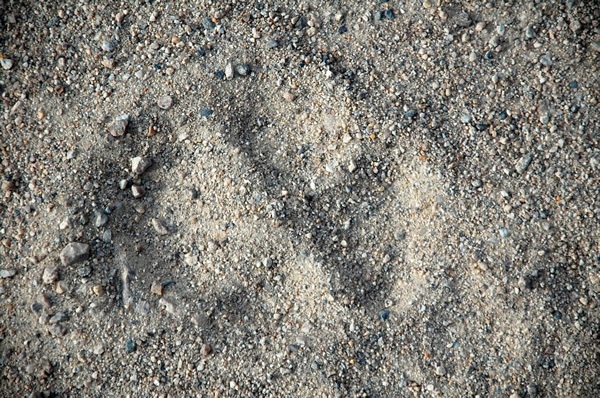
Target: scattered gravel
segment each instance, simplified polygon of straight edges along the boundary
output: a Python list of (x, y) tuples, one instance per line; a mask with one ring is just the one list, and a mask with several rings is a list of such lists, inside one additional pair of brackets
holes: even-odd
[(8, 1), (0, 13), (0, 215), (0, 396), (439, 397), (594, 397), (600, 389), (598, 359), (600, 280), (600, 127), (598, 78), (600, 4), (592, 1), (482, 2), (419, 1), (331, 2), (149, 1), (97, 3)]

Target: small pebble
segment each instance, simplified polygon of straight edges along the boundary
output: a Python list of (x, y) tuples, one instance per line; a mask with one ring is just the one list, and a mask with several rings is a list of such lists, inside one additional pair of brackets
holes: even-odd
[(48, 320), (48, 323), (51, 325), (66, 321), (68, 318), (68, 316), (63, 312), (58, 312)]
[(89, 245), (87, 244), (76, 242), (71, 242), (61, 251), (60, 256), (61, 261), (63, 265), (67, 266), (87, 260), (89, 256)]
[(104, 345), (101, 343), (100, 343), (93, 347), (93, 353), (96, 355), (101, 355), (105, 352)]
[(109, 40), (103, 40), (101, 46), (102, 50), (106, 52), (112, 52), (115, 48), (115, 46), (113, 42)]
[(111, 135), (115, 137), (119, 137), (124, 135), (126, 131), (130, 117), (129, 115), (125, 114), (124, 115), (118, 116), (114, 121), (109, 127), (109, 131)]
[(437, 366), (435, 370), (436, 374), (436, 375), (440, 376), (444, 376), (446, 373), (446, 371), (444, 367), (442, 366)]
[(164, 286), (162, 282), (158, 281), (154, 281), (151, 286), (151, 293), (156, 295), (158, 296), (162, 296), (163, 294), (163, 290)]
[(155, 230), (158, 234), (159, 235), (166, 235), (170, 232), (169, 231), (165, 223), (161, 220), (156, 218), (152, 218), (151, 222)]
[(467, 114), (465, 114), (461, 116), (461, 122), (466, 124), (470, 122), (471, 120), (471, 115)]
[(131, 338), (128, 338), (125, 343), (125, 349), (127, 353), (131, 353), (135, 351), (137, 346), (135, 340)]
[(389, 318), (390, 313), (389, 310), (385, 309), (379, 312), (379, 316), (382, 321), (387, 321)]
[(508, 238), (510, 234), (509, 230), (505, 228), (500, 228), (499, 230), (500, 236), (504, 239)]
[(7, 58), (0, 58), (0, 64), (4, 70), (10, 70), (13, 66), (13, 62), (11, 59)]
[(43, 272), (42, 279), (43, 283), (46, 284), (52, 284), (58, 280), (58, 268), (54, 265), (50, 265), (45, 268)]
[(207, 30), (213, 30), (216, 26), (214, 22), (209, 18), (206, 17), (202, 19), (202, 23), (203, 27)]
[(94, 225), (98, 228), (99, 228), (105, 225), (108, 221), (108, 217), (106, 213), (100, 210), (99, 210), (95, 212), (95, 214)]
[(213, 113), (212, 109), (208, 108), (201, 108), (199, 114), (200, 112), (200, 116), (209, 118)]
[(139, 156), (131, 159), (131, 169), (133, 173), (134, 174), (139, 176), (140, 175), (144, 173), (152, 164), (152, 160), (144, 157)]
[(515, 165), (515, 169), (517, 173), (521, 174), (526, 171), (533, 159), (533, 155), (531, 154), (526, 154), (519, 159)]
[(85, 278), (91, 275), (92, 270), (90, 266), (84, 266), (78, 269), (78, 273), (79, 277)]
[(241, 76), (247, 76), (250, 72), (250, 66), (247, 64), (241, 64), (236, 67), (236, 73)]
[(142, 186), (136, 185), (132, 185), (131, 190), (132, 190), (132, 194), (134, 198), (140, 198), (142, 197), (144, 193), (144, 189)]
[(553, 64), (553, 62), (550, 56), (551, 55), (545, 54), (540, 59), (540, 63), (545, 66), (547, 67), (551, 67)]
[(0, 270), (0, 278), (2, 279), (6, 279), (11, 278), (16, 274), (16, 270), (14, 269), (2, 269), (4, 270)]
[(232, 79), (234, 76), (234, 70), (233, 65), (232, 63), (228, 63), (225, 68), (225, 75), (226, 79)]
[(2, 184), (2, 188), (4, 192), (13, 192), (16, 190), (16, 186), (14, 182), (10, 180), (3, 180)]
[(104, 287), (101, 285), (95, 285), (92, 287), (92, 291), (95, 295), (100, 297), (104, 295), (105, 291)]
[(160, 97), (157, 102), (158, 107), (162, 109), (167, 110), (171, 108), (173, 101), (172, 97), (167, 95)]
[(211, 345), (207, 344), (203, 344), (200, 351), (201, 355), (205, 357), (211, 354), (212, 353), (212, 349)]

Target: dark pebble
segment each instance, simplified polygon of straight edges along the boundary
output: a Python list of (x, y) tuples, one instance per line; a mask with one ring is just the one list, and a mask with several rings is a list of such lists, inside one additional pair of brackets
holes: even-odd
[(555, 318), (556, 319), (558, 320), (562, 319), (562, 313), (558, 311), (555, 311), (553, 314)]
[(135, 341), (131, 338), (129, 338), (126, 340), (125, 347), (127, 353), (131, 353), (135, 351), (136, 349), (136, 345)]
[(200, 115), (204, 117), (210, 117), (213, 113), (213, 111), (209, 108), (202, 108), (200, 111)]
[(507, 117), (508, 116), (506, 111), (504, 110), (499, 113), (499, 119), (501, 120), (505, 120)]
[(206, 17), (202, 19), (202, 23), (203, 27), (207, 30), (211, 30), (215, 28), (216, 26), (213, 21), (209, 18)]
[(220, 80), (223, 80), (225, 77), (225, 72), (222, 70), (217, 70), (215, 73), (215, 77)]
[(393, 10), (389, 9), (383, 12), (383, 17), (390, 20), (393, 20), (395, 17)]
[(42, 309), (42, 305), (40, 303), (34, 302), (35, 303), (31, 304), (31, 310), (35, 313), (39, 313)]
[(493, 53), (490, 51), (489, 51), (485, 53), (484, 57), (489, 60), (493, 58)]
[(386, 309), (379, 311), (379, 316), (382, 321), (385, 321), (389, 319), (390, 311)]
[(196, 51), (197, 55), (198, 55), (202, 57), (206, 55), (206, 53), (205, 49), (199, 46), (198, 46)]
[(308, 20), (307, 19), (305, 16), (303, 16), (299, 18), (295, 25), (295, 28), (300, 30), (301, 29), (305, 28), (308, 24)]
[(406, 112), (405, 111), (404, 116), (406, 118), (412, 118), (418, 113), (414, 110), (410, 110)]
[(476, 126), (477, 130), (479, 131), (483, 131), (487, 129), (488, 127), (488, 125), (484, 123), (478, 123)]
[(575, 89), (577, 89), (579, 86), (577, 81), (574, 80), (569, 83), (570, 88)]
[(342, 34), (347, 32), (348, 30), (346, 26), (343, 25), (338, 28), (338, 34)]

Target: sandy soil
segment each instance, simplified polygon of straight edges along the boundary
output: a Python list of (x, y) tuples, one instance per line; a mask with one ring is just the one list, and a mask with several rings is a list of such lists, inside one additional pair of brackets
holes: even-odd
[(600, 391), (599, 301), (600, 297), (600, 115), (598, 111), (600, 43), (600, 4), (593, 1), (288, 1), (145, 1), (113, 2), (0, 0), (0, 363), (0, 396), (63, 397), (595, 397)]

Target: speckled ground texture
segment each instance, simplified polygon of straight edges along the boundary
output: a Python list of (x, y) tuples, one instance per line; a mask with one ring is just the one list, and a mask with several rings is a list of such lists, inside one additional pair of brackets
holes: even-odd
[(594, 1), (253, 1), (1, 1), (0, 17), (0, 396), (28, 397), (596, 397), (600, 395), (600, 183), (600, 114), (599, 110), (600, 4)]

